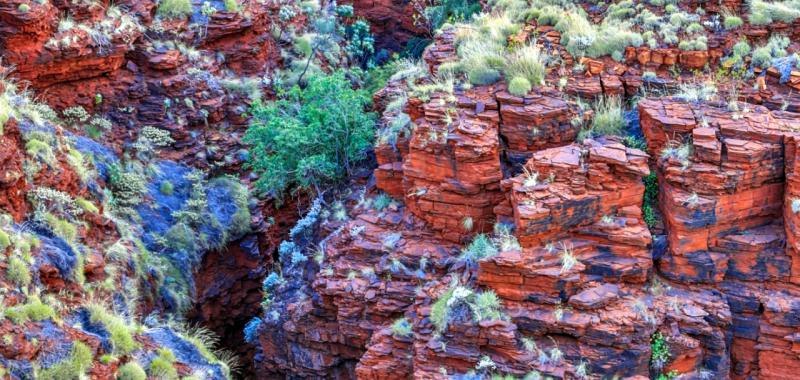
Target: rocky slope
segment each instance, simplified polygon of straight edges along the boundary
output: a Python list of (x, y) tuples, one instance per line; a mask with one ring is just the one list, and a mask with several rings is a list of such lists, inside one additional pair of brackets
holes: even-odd
[[(13, 1), (0, 4), (0, 49), (2, 56), (0, 88), (1, 202), (0, 248), (3, 272), (3, 340), (0, 378), (76, 378), (81, 371), (96, 379), (144, 375), (165, 377), (230, 378), (236, 358), (217, 349), (227, 346), (246, 356), (251, 350), (241, 348), (243, 324), (255, 313), (261, 298), (260, 283), (271, 260), (269, 253), (286, 232), (276, 226), (295, 223), (293, 210), (268, 211), (262, 218), (260, 210), (275, 210), (270, 202), (251, 203), (245, 181), (224, 174), (238, 171), (247, 154), (239, 139), (246, 126), (245, 110), (263, 88), (260, 76), (281, 60), (269, 29), (278, 6), (244, 1), (236, 12), (228, 12), (222, 2), (211, 2), (212, 12), (197, 5), (186, 19), (161, 18), (155, 1), (91, 2), (49, 1)], [(219, 347), (210, 331), (224, 337)], [(264, 221), (271, 216), (276, 228)]]

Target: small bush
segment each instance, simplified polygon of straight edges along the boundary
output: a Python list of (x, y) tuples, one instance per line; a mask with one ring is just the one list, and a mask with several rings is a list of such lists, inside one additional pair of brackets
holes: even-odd
[(55, 312), (52, 307), (41, 302), (41, 300), (37, 297), (29, 297), (27, 304), (19, 305), (6, 309), (6, 316), (17, 324), (24, 323), (28, 321), (41, 321), (47, 319), (51, 319), (55, 317)]
[(166, 180), (160, 184), (159, 189), (160, 193), (164, 195), (171, 196), (174, 192), (174, 186), (170, 181)]
[(497, 254), (498, 250), (490, 238), (485, 234), (478, 234), (461, 253), (459, 259), (471, 264), (476, 262), (481, 259), (493, 256)]
[(670, 350), (665, 338), (660, 332), (656, 332), (651, 338), (651, 361), (650, 359), (651, 366), (657, 370), (661, 370), (666, 364), (669, 360), (671, 356)]
[(236, 0), (224, 0), (224, 4), (226, 12), (233, 12), (237, 13), (241, 11), (241, 7), (238, 1)]
[(726, 30), (732, 30), (741, 27), (744, 23), (744, 22), (741, 17), (735, 16), (726, 16), (724, 20), (724, 26)]
[(738, 56), (738, 57), (742, 58), (748, 55), (751, 51), (751, 47), (749, 43), (748, 43), (746, 39), (742, 39), (733, 46), (732, 50), (734, 55)]
[(30, 7), (28, 4), (23, 4), (25, 3), (18, 5), (18, 10), (23, 13), (25, 13), (29, 12), (31, 8)]
[(80, 197), (75, 200), (76, 205), (86, 212), (92, 213), (96, 214), (99, 213), (99, 209), (91, 202), (81, 197)]
[[(546, 72), (546, 63), (539, 48), (534, 45), (529, 45), (522, 48), (515, 50), (506, 60), (503, 71), (507, 79), (511, 79), (511, 83), (518, 78), (526, 79), (529, 86), (544, 84), (544, 79)], [(509, 84), (509, 89), (511, 88), (511, 84)]]
[(577, 258), (575, 257), (574, 252), (572, 248), (565, 245), (561, 248), (560, 256), (561, 266), (560, 273), (565, 273), (570, 271), (578, 262)]
[(686, 27), (686, 32), (689, 34), (696, 34), (701, 33), (705, 31), (705, 28), (700, 24), (695, 22), (691, 24)]
[(10, 236), (6, 232), (1, 229), (0, 230), (0, 253), (4, 252), (11, 244)]
[(27, 264), (20, 259), (16, 257), (11, 257), (8, 262), (7, 275), (7, 279), (11, 281), (19, 287), (23, 287), (28, 286), (31, 282), (31, 276), (30, 271)]
[(790, 23), (800, 17), (800, 8), (795, 1), (778, 1), (768, 2), (761, 0), (752, 0), (750, 3), (750, 12), (749, 20), (752, 25), (767, 25), (778, 21), (786, 23)]
[(55, 156), (52, 149), (48, 143), (32, 138), (26, 142), (25, 148), (28, 155), (37, 159), (51, 166), (55, 166), (56, 161)]
[(79, 341), (75, 341), (72, 345), (70, 356), (64, 360), (55, 364), (48, 368), (38, 372), (36, 378), (44, 380), (53, 380), (76, 379), (83, 378), (86, 372), (92, 365), (93, 354), (90, 348), (85, 344)]
[(470, 289), (462, 286), (456, 286), (449, 289), (432, 305), (429, 318), (433, 324), (436, 332), (440, 334), (445, 331), (452, 316), (453, 309), (462, 306), (468, 307), (472, 314), (473, 323), (488, 320), (495, 320), (505, 318), (502, 312), (499, 299), (494, 292), (488, 291), (477, 294)]
[(372, 208), (377, 211), (382, 211), (388, 207), (393, 201), (391, 197), (384, 193), (377, 195), (372, 202)]
[(591, 126), (593, 134), (602, 135), (615, 135), (619, 136), (623, 134), (626, 124), (620, 98), (617, 97), (601, 98), (594, 106), (595, 114)]
[(474, 85), (487, 85), (492, 84), (498, 81), (501, 77), (500, 72), (495, 69), (485, 66), (475, 66), (467, 72), (467, 76), (470, 83)]
[(680, 42), (678, 46), (680, 50), (687, 51), (703, 51), (707, 50), (707, 42), (705, 36), (700, 36), (693, 40), (684, 40)]
[(400, 318), (395, 321), (391, 326), (391, 331), (393, 336), (398, 337), (409, 337), (413, 334), (412, 327), (410, 323), (407, 318)]
[(136, 362), (129, 362), (119, 368), (116, 380), (146, 380), (147, 376), (145, 372), (141, 366)]
[(168, 348), (160, 348), (158, 351), (159, 355), (151, 361), (148, 372), (150, 376), (165, 380), (172, 380), (178, 378), (178, 373), (173, 364), (175, 361), (175, 356)]
[(765, 47), (761, 47), (756, 49), (753, 53), (751, 61), (755, 67), (759, 67), (763, 69), (769, 68), (771, 64), (772, 56), (769, 48)]
[(530, 82), (526, 78), (520, 77), (515, 77), (509, 82), (508, 87), (508, 92), (516, 96), (524, 96), (530, 91), (532, 87)]
[(166, 18), (172, 19), (183, 18), (191, 15), (193, 10), (191, 0), (162, 0), (159, 4), (157, 12), (159, 16)]
[(45, 220), (47, 224), (53, 233), (57, 236), (61, 238), (70, 243), (75, 241), (77, 237), (78, 233), (77, 227), (69, 222), (68, 220), (58, 218), (52, 214), (48, 213), (45, 216)]
[(141, 198), (147, 191), (147, 178), (143, 175), (129, 168), (124, 168), (117, 165), (113, 165), (109, 167), (109, 179), (114, 199), (115, 204), (123, 206), (130, 206), (138, 204), (141, 200)]
[(445, 331), (450, 317), (450, 299), (452, 298), (455, 288), (448, 289), (432, 306), (429, 317), (437, 332), (441, 333)]
[(92, 323), (100, 323), (105, 327), (109, 334), (113, 349), (114, 354), (122, 356), (132, 352), (139, 346), (133, 338), (131, 330), (123, 318), (108, 312), (104, 305), (94, 304), (87, 306)]
[(497, 320), (502, 318), (500, 301), (496, 294), (493, 291), (490, 290), (482, 292), (475, 295), (472, 305), (473, 319), (478, 322), (488, 320)]

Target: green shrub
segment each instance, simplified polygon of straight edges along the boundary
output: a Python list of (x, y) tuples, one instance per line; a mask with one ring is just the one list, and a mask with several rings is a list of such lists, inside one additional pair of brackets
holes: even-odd
[(479, 1), (473, 0), (442, 0), (431, 3), (433, 5), (425, 7), (422, 15), (425, 20), (426, 27), (432, 32), (438, 29), (447, 22), (454, 22), (469, 19), (472, 15), (481, 11), (481, 5)]
[(474, 300), (471, 305), (471, 307), (473, 314), (473, 320), (478, 322), (488, 320), (497, 320), (502, 318), (502, 315), (500, 301), (496, 294), (491, 290), (475, 294)]
[(347, 42), (345, 49), (353, 63), (363, 69), (367, 69), (367, 64), (374, 53), (374, 43), (375, 39), (370, 30), (370, 24), (364, 20), (357, 20), (352, 24), (345, 28), (346, 33), (345, 35)]
[(160, 193), (168, 196), (173, 194), (174, 190), (174, 186), (170, 181), (166, 180), (160, 184), (159, 189)]
[(51, 319), (55, 317), (55, 311), (49, 305), (43, 304), (39, 298), (34, 296), (28, 297), (27, 304), (21, 304), (5, 309), (5, 316), (12, 320), (16, 324), (20, 324), (29, 321), (41, 321), (47, 319)]
[(36, 378), (43, 380), (53, 380), (76, 379), (83, 378), (86, 372), (92, 365), (93, 354), (89, 346), (79, 341), (75, 341), (72, 345), (70, 356), (64, 360), (55, 364), (48, 368), (38, 372)]
[(381, 193), (373, 199), (372, 204), (372, 208), (377, 211), (381, 211), (388, 207), (392, 203), (393, 199), (389, 195), (385, 193)]
[(749, 20), (752, 25), (760, 26), (761, 25), (769, 25), (772, 21), (768, 13), (762, 12), (754, 12), (749, 15)]
[(202, 245), (203, 241), (198, 240), (194, 230), (185, 223), (181, 222), (175, 224), (167, 230), (164, 236), (166, 243), (168, 247), (178, 251), (195, 251), (197, 247)]
[(145, 372), (139, 364), (135, 362), (129, 362), (119, 368), (116, 380), (146, 380), (147, 376)]
[(160, 348), (158, 356), (151, 361), (148, 372), (150, 376), (160, 379), (169, 380), (177, 379), (178, 375), (177, 371), (173, 365), (175, 358), (174, 354), (168, 348)]
[(621, 100), (617, 97), (601, 98), (594, 106), (595, 114), (592, 121), (591, 127), (593, 134), (602, 135), (615, 135), (619, 136), (623, 134), (626, 123), (624, 117)]
[(278, 100), (266, 103), (256, 102), (251, 109), (253, 121), (243, 140), (252, 148), (248, 165), (259, 177), (254, 185), (259, 192), (272, 194), (280, 199), (288, 188), (297, 186), (305, 190), (321, 191), (322, 186), (340, 181), (352, 173), (355, 163), (363, 158), (365, 153), (372, 145), (375, 114), (364, 111), (371, 98), (362, 91), (353, 89), (342, 71), (331, 75), (311, 76), (305, 89), (296, 86), (286, 93), (281, 93)]
[(469, 263), (474, 263), (481, 259), (494, 256), (498, 253), (498, 249), (488, 235), (484, 234), (477, 234), (467, 247), (461, 251), (460, 260), (463, 260)]
[(4, 252), (11, 244), (10, 236), (4, 230), (0, 229), (0, 253)]
[(183, 18), (191, 15), (193, 10), (191, 0), (161, 0), (158, 6), (157, 12), (159, 16), (172, 19)]
[(134, 339), (131, 329), (122, 317), (110, 313), (107, 306), (99, 304), (92, 304), (85, 307), (90, 314), (90, 320), (94, 323), (100, 323), (105, 327), (109, 334), (109, 338), (113, 347), (113, 353), (120, 356), (127, 355), (134, 351), (139, 346)]
[(660, 371), (666, 364), (669, 360), (671, 356), (670, 350), (665, 338), (660, 332), (657, 332), (652, 335), (651, 340), (651, 358), (650, 362), (652, 367)]
[(655, 172), (653, 172), (643, 179), (645, 186), (645, 191), (643, 197), (642, 209), (643, 211), (643, 218), (648, 227), (653, 228), (656, 223), (655, 211), (654, 210), (657, 206), (659, 189), (658, 188), (658, 181)]
[(747, 40), (746, 39), (742, 39), (733, 46), (732, 50), (734, 55), (735, 55), (741, 58), (746, 57), (751, 51), (751, 47)]
[(99, 213), (99, 209), (91, 202), (81, 197), (75, 199), (75, 203), (82, 209), (86, 212), (92, 213), (97, 214), (95, 213)]
[(515, 77), (510, 81), (508, 85), (508, 89), (509, 93), (513, 94), (513, 95), (522, 97), (526, 95), (530, 91), (532, 87), (530, 82), (526, 78), (520, 77)]
[(701, 33), (705, 31), (705, 28), (700, 24), (696, 22), (693, 23), (687, 26), (686, 31), (689, 34), (696, 34)]
[(18, 5), (18, 10), (23, 13), (25, 13), (29, 12), (31, 8), (30, 7), (28, 4), (23, 4), (25, 3)]
[(684, 40), (680, 42), (678, 46), (680, 50), (687, 51), (702, 51), (707, 50), (707, 38), (704, 36), (700, 36), (692, 40)]
[(434, 326), (436, 331), (440, 334), (446, 330), (448, 322), (450, 318), (450, 308), (449, 304), (450, 300), (453, 295), (455, 288), (449, 289), (432, 305), (429, 318)]
[[(539, 48), (534, 45), (529, 45), (516, 50), (509, 55), (504, 66), (503, 71), (507, 79), (513, 80), (519, 78), (527, 80), (529, 86), (536, 85), (540, 85), (544, 84), (544, 79), (546, 72), (546, 65), (545, 58), (543, 57)], [(509, 83), (509, 88), (512, 86)]]
[(29, 268), (27, 264), (17, 257), (15, 256), (10, 258), (8, 262), (7, 275), (7, 279), (11, 281), (19, 287), (24, 287), (29, 285), (31, 281), (31, 276)]
[(55, 156), (52, 149), (48, 143), (32, 138), (26, 142), (25, 148), (28, 155), (37, 159), (51, 166), (54, 166), (56, 162)]
[(409, 337), (413, 334), (412, 327), (410, 323), (407, 318), (402, 318), (395, 320), (391, 327), (391, 331), (393, 336), (398, 337)]
[(472, 68), (467, 71), (467, 77), (470, 83), (474, 85), (488, 85), (497, 82), (501, 76), (499, 71), (490, 67), (480, 65)]
[(490, 291), (475, 293), (471, 289), (461, 286), (456, 286), (449, 289), (432, 305), (429, 318), (435, 329), (436, 333), (440, 334), (445, 331), (452, 316), (451, 314), (454, 308), (461, 306), (465, 306), (471, 311), (473, 322), (479, 322), (487, 320), (495, 320), (505, 318), (501, 310), (500, 300), (494, 292)]
[(48, 213), (45, 216), (45, 220), (47, 224), (51, 230), (54, 234), (68, 242), (72, 243), (77, 239), (78, 231), (76, 226), (72, 224), (67, 220), (59, 218), (52, 214)]
[(777, 21), (789, 23), (800, 17), (800, 4), (793, 0), (783, 1), (776, 1), (768, 2), (761, 0), (751, 0), (750, 5), (750, 12), (749, 20), (752, 25), (767, 25)]
[(147, 178), (143, 175), (138, 173), (130, 168), (124, 168), (117, 165), (113, 165), (109, 167), (109, 180), (114, 199), (115, 204), (122, 206), (130, 206), (138, 204), (143, 196), (146, 192)]
[(770, 49), (767, 47), (761, 47), (756, 49), (753, 53), (751, 61), (754, 66), (759, 67), (765, 69), (771, 66), (772, 57)]
[(238, 1), (236, 0), (224, 0), (224, 6), (226, 11), (228, 12), (232, 12), (237, 13), (241, 11), (241, 7)]
[(724, 26), (726, 30), (732, 30), (741, 27), (744, 23), (744, 22), (741, 17), (735, 16), (726, 16), (724, 19)]

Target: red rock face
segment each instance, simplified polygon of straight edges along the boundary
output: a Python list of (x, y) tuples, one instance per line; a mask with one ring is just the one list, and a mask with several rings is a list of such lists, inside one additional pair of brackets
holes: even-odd
[[(800, 359), (792, 349), (798, 325), (786, 316), (797, 312), (800, 302), (795, 227), (796, 215), (791, 205), (797, 194), (795, 183), (797, 115), (781, 112), (770, 112), (762, 107), (754, 107), (748, 112), (734, 112), (712, 105), (689, 104), (672, 100), (649, 100), (639, 103), (642, 127), (648, 139), (648, 149), (657, 159), (661, 195), (660, 200), (668, 231), (669, 248), (659, 263), (659, 269), (667, 277), (682, 283), (692, 283), (723, 290), (733, 313), (733, 343), (731, 349), (731, 376), (735, 378), (755, 377), (768, 379), (789, 378), (800, 363)], [(674, 141), (686, 141), (692, 148), (681, 153), (663, 148), (670, 146), (681, 147)]]
[(24, 147), (16, 121), (12, 119), (6, 122), (3, 128), (3, 132), (0, 138), (0, 206), (10, 214), (16, 222), (22, 221), (27, 213), (28, 205), (25, 198), (28, 187), (22, 167), (22, 160), (25, 155), (24, 151)]
[[(0, 44), (4, 49), (4, 64), (15, 66), (13, 78), (30, 84), (49, 105), (58, 110), (80, 105), (90, 112), (107, 116), (115, 126), (103, 138), (118, 147), (137, 139), (136, 130), (129, 125), (149, 125), (170, 131), (176, 147), (166, 158), (205, 168), (216, 165), (237, 171), (242, 161), (240, 137), (248, 123), (242, 116), (250, 102), (245, 95), (226, 90), (220, 82), (223, 67), (238, 78), (261, 74), (275, 67), (280, 55), (269, 30), (273, 8), (248, 1), (242, 14), (216, 12), (201, 29), (192, 29), (186, 20), (163, 21), (164, 32), (149, 31), (146, 39), (143, 33), (151, 24), (156, 1), (116, 1), (125, 17), (110, 17), (106, 13), (109, 4), (88, 7), (82, 2), (61, 1), (32, 6), (29, 12), (20, 12), (16, 4), (0, 4), (0, 18), (5, 24), (0, 30)], [(114, 24), (110, 41), (99, 43), (81, 27), (95, 27), (102, 22)], [(76, 26), (66, 31), (59, 31), (58, 26), (63, 14), (70, 14)], [(202, 51), (211, 60), (192, 57), (180, 44)]]
[(470, 218), (479, 231), (491, 229), (494, 217), (492, 210), (501, 198), (499, 183), (502, 178), (497, 122), (499, 115), (489, 87), (489, 93), (465, 94), (459, 99), (450, 98), (450, 105), (446, 94), (437, 94), (424, 107), (425, 116), (417, 121), (417, 126), (409, 143), (409, 152), (403, 164), (405, 198), (406, 204), (415, 215), (429, 222), (434, 228), (448, 232), (447, 237), (457, 241), (459, 237), (470, 232), (464, 229), (462, 222), (465, 218)]
[(505, 92), (497, 93), (497, 98), (500, 105), (500, 116), (502, 120), (500, 131), (506, 147), (505, 153), (509, 162), (524, 162), (530, 157), (532, 152), (543, 149), (567, 144), (575, 140), (579, 128), (570, 124), (574, 114), (571, 105), (560, 98), (558, 93), (544, 93), (519, 98)]
[[(408, 311), (415, 302), (415, 289), (421, 281), (432, 280), (444, 275), (447, 259), (457, 251), (457, 246), (443, 240), (424, 228), (423, 222), (400, 210), (390, 208), (380, 213), (373, 210), (363, 210), (355, 219), (335, 229), (342, 232), (325, 240), (325, 270), (320, 272), (310, 285), (316, 296), (291, 303), (280, 318), (286, 318), (279, 329), (267, 328), (259, 338), (261, 362), (257, 362), (257, 372), (263, 374), (292, 373), (307, 377), (354, 378), (356, 371), (369, 379), (371, 373), (378, 378), (397, 378), (391, 371), (396, 368), (410, 374), (410, 367), (404, 364), (389, 363), (373, 366), (355, 366), (368, 347), (385, 350), (369, 343), (373, 333), (387, 326)], [(410, 348), (410, 344), (396, 343), (387, 338), (386, 344), (403, 349)], [(418, 270), (431, 272), (419, 276)], [(402, 355), (392, 356), (402, 360)], [(379, 355), (377, 351), (369, 355)]]
[(341, 2), (345, 4), (352, 4), (355, 10), (356, 15), (369, 21), (372, 33), (377, 36), (376, 49), (386, 49), (392, 51), (401, 51), (406, 47), (406, 43), (414, 37), (424, 32), (415, 25), (413, 17), (416, 13), (412, 1), (372, 0), (354, 0)]
[[(260, 253), (256, 236), (250, 236), (238, 241), (233, 242), (218, 252), (210, 252), (205, 255), (201, 266), (194, 275), (196, 296), (195, 301), (196, 308), (187, 314), (187, 318), (203, 325), (225, 339), (221, 344), (225, 347), (236, 348), (236, 352), (243, 364), (252, 363), (253, 353), (250, 346), (241, 344), (244, 340), (243, 329), (248, 320), (259, 311), (262, 298), (261, 283), (260, 279), (264, 277), (267, 265), (271, 263), (270, 256)], [(242, 373), (253, 377), (250, 366), (244, 366)]]

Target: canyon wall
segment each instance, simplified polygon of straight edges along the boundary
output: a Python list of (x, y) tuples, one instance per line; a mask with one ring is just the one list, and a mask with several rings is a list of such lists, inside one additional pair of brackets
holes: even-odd
[[(324, 237), (319, 259), (283, 273), (285, 284), (269, 288), (274, 300), (256, 330), (258, 372), (313, 378), (431, 379), (504, 373), (521, 377), (533, 372), (560, 378), (653, 378), (673, 372), (681, 378), (789, 379), (800, 363), (797, 347), (798, 267), (794, 209), (797, 114), (775, 110), (768, 99), (784, 91), (743, 92), (741, 98), (763, 102), (767, 107), (739, 105), (744, 112), (730, 112), (728, 105), (671, 98), (641, 99), (636, 109), (647, 148), (633, 149), (614, 137), (578, 140), (579, 118), (592, 119), (573, 101), (554, 88), (535, 89), (522, 97), (513, 96), (501, 84), (439, 91), (410, 97), (403, 108), (384, 111), (381, 125), (412, 125), (376, 145), (375, 183), (360, 184), (363, 194), (384, 192), (395, 199), (388, 208), (377, 209), (354, 197), (348, 202), (349, 221), (318, 220), (313, 234)], [(569, 77), (563, 91), (584, 98), (635, 93), (643, 83), (637, 64), (657, 69), (677, 62), (687, 68), (705, 65), (716, 53), (701, 57), (644, 49), (628, 50), (628, 66), (602, 60), (587, 63), (587, 74)], [(452, 34), (445, 30), (425, 52), (425, 63), (435, 72), (438, 65), (455, 59)], [(664, 221), (649, 229), (642, 208), (645, 189), (643, 178), (653, 173), (657, 179), (658, 211)], [(482, 320), (474, 300), (490, 290), (498, 297), (503, 314)], [(396, 94), (413, 93), (403, 77), (376, 94), (376, 105), (386, 106)], [(485, 233), (497, 250), (486, 257), (471, 256), (477, 233)], [(665, 343), (669, 356), (656, 363), (657, 340)], [(445, 325), (441, 327), (441, 299), (450, 306)], [(540, 28), (541, 35), (558, 37), (549, 27)], [(402, 322), (410, 328), (407, 334), (397, 326)]]

